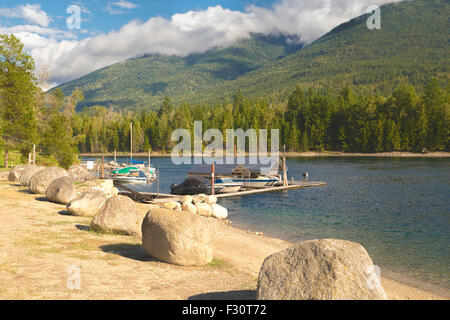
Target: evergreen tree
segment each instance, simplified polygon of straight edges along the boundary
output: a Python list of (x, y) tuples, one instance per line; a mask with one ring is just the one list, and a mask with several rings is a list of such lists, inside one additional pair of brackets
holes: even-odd
[(3, 147), (5, 151), (5, 166), (8, 162), (8, 151), (12, 149), (19, 149), (24, 157), (29, 153), (32, 147), (31, 143), (36, 143), (37, 137), (37, 130), (35, 109), (37, 88), (36, 83), (36, 79), (33, 74), (34, 68), (34, 62), (31, 57), (23, 49), (23, 45), (18, 38), (13, 35), (0, 35), (0, 105), (1, 133), (6, 138), (3, 142)]

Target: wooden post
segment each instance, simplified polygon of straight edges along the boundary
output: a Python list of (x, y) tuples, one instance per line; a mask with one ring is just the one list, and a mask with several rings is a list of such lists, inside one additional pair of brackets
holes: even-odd
[(157, 198), (159, 198), (159, 169), (157, 169)]
[(33, 144), (33, 165), (36, 165), (36, 146), (37, 145)]
[(151, 151), (149, 148), (148, 153), (148, 167), (150, 168), (151, 167), (150, 163), (151, 159)]
[(105, 163), (104, 159), (104, 155), (102, 155), (102, 159), (101, 170), (101, 178), (104, 179), (104, 161)]
[(31, 164), (31, 160), (32, 162), (31, 157), (31, 153), (28, 154), (28, 159), (27, 164)]
[(286, 163), (285, 146), (284, 144), (283, 146), (284, 151), (283, 160), (283, 186), (287, 186), (288, 184), (287, 172)]
[(237, 158), (237, 146), (238, 145), (234, 144), (234, 158)]
[(215, 165), (214, 162), (211, 166), (211, 193), (212, 195), (216, 194), (214, 193), (214, 189), (215, 185), (214, 187), (215, 180), (214, 175), (215, 177)]
[(116, 160), (116, 149), (114, 149), (114, 162), (118, 162)]

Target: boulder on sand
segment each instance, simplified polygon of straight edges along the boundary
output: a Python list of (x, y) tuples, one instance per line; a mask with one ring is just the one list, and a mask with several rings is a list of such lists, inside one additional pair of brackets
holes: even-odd
[(74, 215), (79, 216), (90, 216), (92, 217), (96, 215), (106, 202), (107, 198), (104, 192), (99, 190), (92, 190), (84, 193), (70, 202), (67, 206), (67, 210)]
[(47, 189), (52, 182), (56, 179), (61, 177), (68, 176), (67, 171), (61, 168), (57, 167), (51, 167), (40, 171), (36, 173), (31, 177), (30, 182), (28, 188), (30, 192), (38, 194), (45, 194)]
[(209, 204), (203, 203), (196, 203), (195, 206), (197, 210), (197, 214), (198, 214), (202, 216), (208, 217), (212, 216), (212, 208)]
[(206, 196), (205, 194), (199, 194), (194, 196), (193, 197), (192, 201), (195, 205), (196, 204), (203, 202), (205, 200)]
[(163, 207), (168, 209), (177, 210), (181, 210), (181, 206), (179, 202), (175, 201), (169, 201), (171, 202), (167, 202), (163, 203)]
[(197, 214), (197, 209), (195, 205), (189, 202), (184, 202), (182, 205), (182, 209), (183, 211), (187, 211), (195, 214), (196, 212)]
[(160, 209), (151, 209), (147, 214), (142, 224), (142, 244), (145, 250), (149, 255), (161, 260), (174, 264), (185, 266), (198, 266), (207, 264), (211, 262), (213, 258), (213, 251), (211, 243), (211, 238), (212, 232), (209, 225), (202, 218), (195, 214), (188, 212), (179, 212), (162, 208)]
[(215, 203), (213, 203), (212, 205), (211, 203), (212, 212), (212, 216), (219, 219), (226, 219), (228, 216), (228, 210), (224, 207)]
[(30, 181), (33, 175), (45, 169), (45, 167), (37, 166), (33, 165), (29, 165), (25, 168), (24, 168), (20, 175), (19, 181), (22, 186), (24, 186), (28, 187), (30, 183)]
[(217, 197), (213, 195), (209, 195), (205, 197), (204, 202), (210, 205), (217, 203)]
[(76, 196), (76, 190), (73, 183), (72, 179), (69, 177), (62, 177), (52, 181), (52, 182), (49, 186), (46, 191), (46, 195), (47, 199), (54, 202), (63, 204), (67, 204), (71, 202)]
[(142, 215), (140, 215), (138, 207), (136, 203), (128, 197), (118, 195), (120, 196), (114, 196), (108, 199), (98, 213), (94, 217), (91, 224), (91, 229), (97, 231), (109, 233), (115, 233), (140, 236), (141, 232)]
[(19, 179), (22, 172), (28, 165), (18, 165), (11, 169), (8, 176), (8, 180), (12, 182), (19, 182)]
[(257, 292), (257, 298), (264, 300), (270, 299), (277, 300), (332, 300), (375, 299), (388, 299), (374, 270), (373, 262), (364, 247), (354, 242), (332, 239), (306, 241), (297, 244), (283, 251), (273, 254), (265, 259), (259, 273)]
[(187, 203), (192, 203), (193, 197), (190, 195), (185, 195), (180, 197), (180, 201), (182, 204)]

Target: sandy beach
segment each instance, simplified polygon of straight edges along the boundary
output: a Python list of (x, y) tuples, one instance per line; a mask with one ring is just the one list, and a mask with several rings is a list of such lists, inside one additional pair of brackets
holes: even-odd
[[(0, 181), (0, 274), (0, 299), (253, 299), (260, 267), (265, 257), (288, 247), (290, 243), (281, 240), (248, 233), (213, 218), (205, 218), (215, 229), (213, 242), (215, 259), (209, 265), (201, 267), (180, 267), (156, 260), (148, 256), (142, 248), (140, 239), (128, 236), (96, 233), (89, 231), (90, 218), (71, 216), (65, 210), (65, 206), (49, 202), (41, 195), (30, 194), (25, 188), (7, 181)], [(387, 278), (382, 278), (382, 285), (390, 299), (449, 299), (448, 295), (441, 295), (410, 286)], [(72, 265), (81, 268), (81, 286), (79, 290), (69, 290), (67, 286), (68, 275), (67, 271)], [(149, 209), (146, 205), (139, 204), (143, 214)]]

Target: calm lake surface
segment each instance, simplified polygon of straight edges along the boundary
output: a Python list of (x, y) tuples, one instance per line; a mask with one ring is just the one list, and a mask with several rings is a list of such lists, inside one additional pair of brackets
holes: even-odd
[[(266, 235), (296, 242), (307, 239), (324, 238), (337, 238), (358, 242), (365, 247), (376, 264), (386, 269), (413, 279), (418, 279), (438, 286), (446, 290), (450, 289), (450, 159), (345, 157), (288, 158), (289, 180), (292, 176), (299, 181), (303, 172), (308, 172), (310, 181), (325, 181), (327, 186), (223, 199), (219, 200), (220, 204), (228, 208), (232, 225), (246, 230), (261, 231)], [(171, 183), (182, 183), (191, 165), (174, 166), (169, 158), (152, 158), (152, 166), (160, 169), (160, 192), (169, 193)], [(156, 193), (156, 182), (148, 188)], [(126, 162), (125, 158), (118, 158), (119, 162)]]

